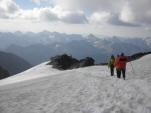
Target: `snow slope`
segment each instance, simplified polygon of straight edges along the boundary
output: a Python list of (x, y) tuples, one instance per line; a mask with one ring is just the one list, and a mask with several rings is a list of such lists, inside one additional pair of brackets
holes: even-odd
[(104, 66), (95, 66), (65, 71), (57, 71), (51, 68), (51, 66), (46, 66), (45, 63), (18, 75), (8, 78), (4, 80), (0, 81), (0, 113), (151, 113), (151, 54), (131, 63), (134, 66), (135, 72), (132, 71), (131, 64), (128, 64), (127, 69), (127, 77), (125, 81), (122, 79), (118, 79), (115, 77), (111, 77), (109, 74), (108, 68)]
[(0, 82), (0, 86), (14, 83), (21, 82), (23, 81), (30, 80), (43, 77), (48, 76), (50, 76), (58, 73), (59, 72), (61, 71), (52, 68), (52, 67), (46, 64), (49, 62), (44, 62), (46, 63), (43, 63), (26, 71), (23, 72), (10, 77), (2, 80)]

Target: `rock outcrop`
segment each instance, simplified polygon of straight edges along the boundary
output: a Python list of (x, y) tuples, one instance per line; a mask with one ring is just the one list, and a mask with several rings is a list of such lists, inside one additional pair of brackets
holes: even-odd
[(62, 54), (64, 55), (58, 55), (54, 57), (51, 57), (50, 60), (51, 60), (50, 63), (47, 64), (54, 66), (52, 67), (60, 70), (64, 70), (78, 68), (82, 67), (93, 66), (95, 61), (94, 59), (90, 57), (86, 57), (85, 59), (78, 60), (75, 58), (73, 58), (73, 57), (66, 54)]
[(8, 71), (7, 71), (1, 67), (0, 68), (0, 79), (3, 79), (10, 76)]

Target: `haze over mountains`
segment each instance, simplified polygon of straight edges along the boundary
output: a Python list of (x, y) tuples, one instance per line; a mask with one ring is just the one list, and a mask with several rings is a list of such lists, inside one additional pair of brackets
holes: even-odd
[(36, 65), (42, 62), (49, 60), (50, 57), (56, 55), (64, 53), (66, 53), (70, 54), (74, 57), (79, 59), (83, 58), (87, 56), (93, 57), (96, 61), (96, 63), (105, 62), (110, 54), (118, 54), (122, 52), (123, 52), (129, 55), (134, 53), (141, 52), (150, 51), (151, 49), (151, 38), (134, 38), (114, 37), (103, 36), (101, 37), (97, 37), (92, 34), (88, 35), (89, 36), (84, 36), (76, 34), (68, 34), (53, 32), (44, 31), (42, 32), (37, 33), (29, 32), (25, 33), (19, 32), (9, 33), (11, 32), (0, 33), (0, 42), (2, 42), (0, 46), (0, 50), (3, 51), (15, 54), (21, 57), (33, 65)]
[[(1, 67), (8, 71), (10, 76), (21, 72), (26, 70), (30, 68), (31, 66), (29, 63), (22, 58), (15, 55), (11, 53), (1, 52), (0, 53), (0, 67)], [(1, 70), (0, 73), (1, 74), (2, 74)]]

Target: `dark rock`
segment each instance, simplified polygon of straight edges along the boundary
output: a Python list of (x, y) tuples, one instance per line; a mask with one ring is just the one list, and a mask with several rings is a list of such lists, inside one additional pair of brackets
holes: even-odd
[(52, 67), (55, 68), (62, 70), (63, 69), (64, 70), (68, 69), (74, 64), (79, 62), (77, 59), (73, 58), (71, 57), (73, 56), (69, 56), (66, 54), (62, 54), (64, 55), (59, 55), (51, 58), (50, 60), (51, 60), (50, 64), (54, 66)]
[[(146, 55), (147, 55), (151, 54), (150, 50), (149, 52), (142, 52), (136, 53), (130, 56), (126, 56), (128, 57), (128, 61), (130, 61), (128, 62), (136, 60)], [(109, 63), (105, 62), (107, 63), (101, 63), (96, 65), (107, 65)]]
[(62, 54), (64, 55), (60, 55), (53, 57), (49, 60), (51, 60), (50, 64), (49, 62), (48, 65), (52, 65), (54, 69), (55, 68), (56, 68), (60, 70), (72, 69), (82, 67), (90, 66), (94, 65), (94, 61), (95, 62), (93, 58), (89, 57), (87, 57), (84, 59), (80, 60), (80, 61), (74, 58), (73, 57), (66, 54)]
[(151, 52), (141, 52), (139, 53), (134, 54), (130, 56), (129, 57), (130, 61), (136, 60), (146, 55), (151, 54)]
[(1, 67), (0, 68), (0, 79), (3, 79), (10, 76), (8, 72), (9, 71), (7, 71)]
[(89, 57), (85, 57), (87, 58), (80, 60), (79, 65), (79, 67), (83, 67), (90, 66), (94, 65), (94, 61), (95, 62), (93, 58)]

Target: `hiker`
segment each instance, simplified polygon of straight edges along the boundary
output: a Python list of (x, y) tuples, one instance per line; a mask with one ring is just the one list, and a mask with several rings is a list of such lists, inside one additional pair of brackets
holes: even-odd
[(120, 78), (121, 78), (121, 72), (123, 76), (124, 81), (125, 79), (126, 65), (126, 64), (128, 60), (128, 59), (125, 55), (124, 57), (124, 53), (120, 53), (122, 54), (117, 58), (117, 60), (115, 64), (117, 66), (115, 66), (117, 69), (117, 77)]
[(114, 65), (115, 59), (114, 55), (111, 55), (111, 57), (108, 63), (108, 67), (110, 68), (111, 76), (114, 76)]
[(116, 73), (118, 79), (119, 78), (120, 68), (117, 64), (120, 56), (119, 53), (115, 59), (114, 65), (116, 69)]

